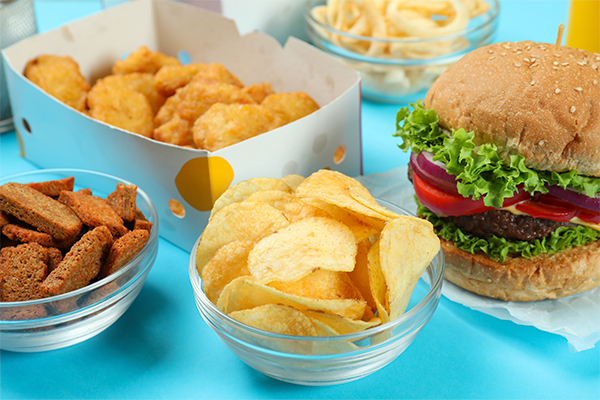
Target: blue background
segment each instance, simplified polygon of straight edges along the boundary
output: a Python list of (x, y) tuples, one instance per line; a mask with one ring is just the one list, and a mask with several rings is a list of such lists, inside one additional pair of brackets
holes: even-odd
[[(375, 374), (355, 382), (331, 387), (304, 387), (283, 383), (264, 376), (243, 364), (222, 344), (201, 318), (196, 308), (187, 272), (189, 254), (161, 239), (156, 263), (141, 293), (126, 314), (103, 333), (85, 342), (68, 348), (42, 353), (0, 352), (0, 399), (188, 399), (299, 399), (308, 398), (331, 399), (370, 398), (444, 399), (600, 399), (600, 347), (573, 354), (562, 337), (488, 316), (442, 298), (437, 311), (408, 350), (395, 361)], [(501, 17), (496, 41), (532, 40), (554, 43), (558, 23), (567, 23), (568, 1), (515, 1), (501, 1)], [(383, 172), (407, 163), (406, 155), (397, 149), (398, 139), (391, 136), (395, 129), (395, 115), (400, 105), (363, 101), (362, 114), (363, 151), (365, 173)], [(36, 10), (39, 30), (43, 32), (91, 13), (100, 12), (103, 6), (100, 1), (37, 1)], [(34, 165), (21, 158), (14, 132), (0, 135), (0, 176), (36, 169)]]

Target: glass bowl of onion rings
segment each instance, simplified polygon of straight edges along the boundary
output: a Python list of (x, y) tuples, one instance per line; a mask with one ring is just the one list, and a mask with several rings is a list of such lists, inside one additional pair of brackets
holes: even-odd
[(316, 46), (359, 72), (362, 80), (361, 87), (363, 97), (370, 100), (391, 103), (408, 103), (423, 98), (431, 85), (450, 65), (475, 48), (492, 43), (498, 24), (499, 4), (497, 0), (307, 0), (304, 13), (308, 38)]

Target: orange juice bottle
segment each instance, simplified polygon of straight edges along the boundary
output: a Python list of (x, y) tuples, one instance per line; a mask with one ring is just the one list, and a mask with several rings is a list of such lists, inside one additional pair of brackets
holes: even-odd
[(577, 48), (596, 53), (600, 52), (600, 0), (571, 0), (569, 18), (567, 29), (567, 37), (566, 46)]

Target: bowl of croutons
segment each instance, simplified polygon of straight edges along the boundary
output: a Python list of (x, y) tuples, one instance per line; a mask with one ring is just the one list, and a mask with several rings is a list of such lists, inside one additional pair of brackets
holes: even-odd
[(45, 169), (0, 178), (0, 224), (1, 228), (0, 273), (0, 349), (9, 351), (30, 352), (51, 350), (70, 346), (95, 336), (110, 326), (127, 310), (140, 292), (157, 255), (158, 245), (158, 216), (156, 208), (145, 192), (134, 184), (110, 175), (85, 170), (67, 169)]

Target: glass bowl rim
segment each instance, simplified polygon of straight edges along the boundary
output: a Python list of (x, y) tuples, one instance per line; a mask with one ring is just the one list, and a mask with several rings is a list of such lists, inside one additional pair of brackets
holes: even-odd
[[(141, 258), (145, 257), (151, 243), (158, 240), (158, 212), (150, 197), (138, 185), (137, 193), (145, 202), (148, 206), (148, 211), (152, 217), (152, 227), (148, 241), (142, 249), (128, 264), (109, 276), (91, 284), (76, 290), (58, 295), (40, 299), (22, 301), (0, 302), (0, 310), (4, 308), (15, 307), (36, 306), (48, 304), (58, 300), (62, 300), (74, 296), (86, 294), (115, 281), (120, 277), (125, 274), (137, 264)], [(131, 185), (135, 184), (113, 175), (91, 170), (68, 168), (51, 168), (49, 169), (41, 169), (12, 174), (5, 177), (0, 178), (0, 181), (7, 183), (15, 179), (26, 177), (30, 175), (47, 173), (66, 174), (72, 173), (77, 174), (95, 175), (101, 177)], [(120, 292), (139, 279), (143, 274), (152, 264), (148, 263), (141, 271), (129, 280), (114, 293), (109, 298)], [(31, 320), (0, 321), (0, 324), (13, 324), (51, 319), (65, 315), (59, 314), (52, 316)], [(107, 299), (107, 297), (97, 302), (88, 305), (91, 307)], [(82, 310), (80, 308), (71, 312), (77, 312)]]
[[(201, 238), (201, 234), (191, 248), (188, 269), (189, 276), (195, 297), (199, 295), (204, 308), (208, 308), (213, 315), (243, 331), (271, 339), (313, 342), (324, 342), (357, 340), (375, 335), (389, 329), (394, 329), (398, 326), (411, 321), (415, 315), (428, 306), (436, 298), (441, 296), (441, 288), (444, 280), (445, 262), (444, 254), (441, 248), (426, 269), (431, 268), (436, 260), (439, 268), (439, 273), (434, 277), (434, 281), (430, 283), (430, 288), (425, 296), (416, 304), (398, 318), (380, 325), (357, 332), (332, 336), (306, 336), (288, 335), (275, 333), (253, 327), (236, 320), (219, 310), (207, 297), (201, 287), (202, 281), (196, 269), (196, 251)], [(376, 198), (377, 201), (401, 210), (405, 215), (414, 216), (411, 212), (390, 202)], [(312, 358), (323, 358), (323, 354), (313, 356), (302, 356)], [(342, 353), (334, 356), (342, 356), (349, 353)], [(276, 352), (280, 354), (292, 354), (283, 352)], [(226, 334), (231, 336), (231, 332)]]
[(348, 33), (324, 24), (317, 20), (313, 17), (311, 11), (314, 6), (310, 5), (316, 0), (306, 0), (304, 10), (304, 17), (307, 23), (314, 24), (330, 33), (345, 37), (373, 43), (403, 43), (407, 44), (416, 43), (426, 43), (458, 38), (469, 35), (483, 29), (496, 21), (499, 15), (500, 5), (498, 0), (482, 0), (491, 5), (489, 10), (481, 15), (488, 15), (489, 19), (485, 20), (481, 23), (477, 25), (455, 33), (448, 35), (439, 36), (431, 38), (393, 39), (385, 38), (374, 38), (370, 36), (366, 36)]

